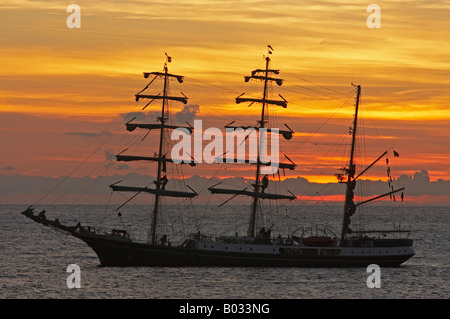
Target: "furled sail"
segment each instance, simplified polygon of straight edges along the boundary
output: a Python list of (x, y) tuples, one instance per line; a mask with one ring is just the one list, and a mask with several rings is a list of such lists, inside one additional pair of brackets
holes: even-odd
[(126, 123), (126, 128), (129, 132), (133, 131), (137, 128), (146, 129), (150, 130), (155, 129), (167, 128), (168, 129), (177, 129), (181, 128), (186, 129), (190, 132), (192, 133), (193, 129), (192, 127), (173, 125), (154, 123), (154, 124), (134, 123), (130, 122)]
[[(122, 155), (116, 155), (116, 160), (119, 161), (123, 161), (127, 162), (134, 161), (147, 161), (156, 162), (161, 161), (165, 163), (174, 163), (173, 159), (164, 157), (163, 158), (143, 156)], [(192, 161), (187, 162), (187, 161), (182, 160), (184, 161), (178, 161), (175, 163), (180, 164), (188, 164), (192, 166), (196, 166), (196, 162)]]
[(296, 196), (292, 195), (273, 194), (262, 192), (258, 192), (243, 190), (230, 189), (216, 188), (208, 188), (209, 191), (213, 194), (224, 194), (243, 195), (255, 197), (263, 199), (274, 199), (272, 200), (285, 199), (292, 200), (296, 199)]
[(237, 96), (236, 101), (237, 104), (245, 102), (252, 102), (252, 103), (256, 102), (260, 103), (278, 105), (284, 107), (282, 108), (287, 108), (287, 103), (286, 101), (276, 100), (262, 99), (248, 98), (244, 98), (238, 97)]
[[(257, 162), (253, 160), (253, 161), (248, 159), (228, 158), (220, 158), (221, 157), (217, 158), (218, 163), (219, 162), (230, 163), (242, 163), (253, 164), (257, 164)], [(296, 166), (296, 164), (290, 163), (274, 163), (270, 162), (266, 163), (260, 162), (260, 165), (267, 166), (277, 167), (281, 169), (285, 169), (294, 170)]]
[(177, 101), (187, 104), (187, 100), (189, 100), (185, 97), (178, 97), (162, 95), (156, 95), (140, 94), (136, 94), (135, 97), (136, 101), (138, 101), (141, 99), (161, 99)]
[(146, 187), (123, 186), (114, 184), (113, 184), (109, 187), (114, 191), (137, 192), (137, 193), (144, 192), (152, 194), (161, 196), (176, 197), (193, 198), (197, 196), (198, 195), (197, 193), (168, 190), (162, 189), (153, 189)]
[[(290, 140), (293, 136), (294, 135), (294, 131), (293, 131), (285, 124), (289, 129), (289, 131), (285, 130), (273, 130), (270, 128), (266, 128), (266, 129), (268, 133), (275, 132), (282, 135), (286, 140)], [(250, 129), (259, 130), (260, 128), (256, 126), (232, 126), (231, 124), (235, 122), (233, 120), (233, 122), (225, 126), (225, 128), (240, 129), (246, 130)]]

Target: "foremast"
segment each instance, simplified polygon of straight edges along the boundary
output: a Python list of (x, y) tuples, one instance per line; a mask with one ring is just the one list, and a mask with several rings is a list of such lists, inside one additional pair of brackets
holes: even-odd
[[(149, 234), (149, 241), (153, 244), (157, 244), (157, 232), (158, 216), (160, 211), (161, 197), (166, 196), (173, 197), (192, 198), (198, 195), (196, 192), (187, 192), (171, 190), (166, 190), (165, 187), (168, 181), (167, 176), (163, 173), (166, 173), (166, 163), (173, 163), (172, 159), (166, 157), (163, 150), (165, 131), (169, 129), (185, 128), (192, 132), (192, 127), (185, 127), (172, 125), (168, 124), (169, 117), (168, 106), (168, 101), (174, 101), (186, 104), (188, 99), (183, 93), (182, 97), (169, 95), (168, 88), (170, 78), (175, 78), (179, 83), (183, 83), (183, 76), (168, 73), (168, 64), (172, 60), (166, 53), (166, 63), (165, 61), (163, 72), (145, 72), (144, 77), (154, 76), (152, 80), (145, 88), (135, 95), (136, 101), (143, 99), (151, 99), (144, 109), (155, 100), (162, 100), (161, 115), (158, 119), (159, 123), (154, 123), (150, 124), (144, 123), (131, 123), (134, 119), (126, 123), (126, 127), (128, 131), (133, 131), (137, 128), (146, 129), (149, 131), (153, 129), (159, 129), (159, 140), (157, 156), (152, 157), (146, 156), (138, 156), (122, 155), (123, 151), (116, 156), (117, 161), (134, 161), (157, 162), (156, 180), (153, 181), (155, 188), (116, 185), (119, 183), (111, 184), (110, 187), (113, 191), (124, 191), (137, 193), (132, 198), (142, 192), (149, 193), (154, 195), (154, 204), (152, 212), (151, 228)], [(162, 78), (164, 82), (163, 85), (163, 92), (156, 95), (152, 94), (141, 94), (158, 78)], [(188, 162), (184, 161), (181, 163), (187, 163), (194, 167), (195, 162)]]
[[(268, 165), (278, 165), (279, 168), (285, 168), (294, 169), (296, 165), (293, 162), (289, 163), (262, 163), (260, 156), (260, 147), (261, 135), (259, 135), (257, 151), (256, 162), (245, 160), (244, 163), (256, 164), (255, 179), (253, 186), (253, 191), (230, 189), (223, 189), (212, 187), (208, 188), (212, 194), (225, 194), (244, 195), (252, 197), (252, 202), (250, 219), (248, 233), (248, 237), (255, 237), (256, 223), (256, 218), (258, 203), (260, 199), (275, 199), (273, 200), (283, 199), (294, 200), (297, 196), (291, 195), (274, 194), (266, 193), (264, 190), (267, 185), (263, 185), (264, 181), (261, 177), (261, 167)], [(271, 46), (268, 46), (268, 53), (265, 59), (265, 69), (259, 69), (252, 71), (251, 76), (244, 76), (245, 82), (252, 80), (264, 80), (264, 85), (262, 98), (250, 98), (242, 97), (245, 93), (235, 98), (237, 104), (245, 102), (256, 103), (261, 103), (261, 115), (256, 126), (251, 128), (258, 132), (264, 129), (271, 132), (271, 129), (266, 127), (268, 116), (265, 109), (271, 104), (280, 106), (287, 108), (287, 102), (280, 94), (281, 100), (274, 100), (268, 99), (268, 90), (270, 82), (276, 82), (278, 86), (282, 86), (283, 80), (272, 76), (279, 74), (279, 70), (270, 69), (270, 63), (271, 61), (269, 56), (273, 50)], [(289, 131), (277, 131), (286, 139), (291, 139), (294, 132), (289, 129)], [(227, 125), (226, 128), (238, 128), (235, 126)]]

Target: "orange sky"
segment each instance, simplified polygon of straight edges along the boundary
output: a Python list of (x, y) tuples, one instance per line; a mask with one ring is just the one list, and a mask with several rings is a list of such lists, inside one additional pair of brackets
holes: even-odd
[[(261, 0), (239, 1), (182, 0), (170, 3), (166, 1), (75, 1), (81, 8), (81, 29), (69, 29), (66, 25), (68, 1), (0, 1), (0, 140), (3, 155), (0, 160), (0, 175), (47, 176), (113, 174), (111, 170), (98, 170), (108, 157), (141, 138), (124, 131), (125, 114), (142, 111), (133, 96), (148, 83), (142, 76), (143, 71), (162, 71), (165, 51), (174, 58), (169, 71), (186, 76), (183, 85), (172, 84), (174, 95), (181, 91), (189, 97), (189, 104), (199, 106), (195, 118), (204, 120), (204, 126), (220, 127), (234, 120), (239, 125), (254, 125), (259, 111), (257, 106), (235, 105), (234, 98), (244, 92), (249, 96), (261, 88), (256, 84), (244, 83), (243, 78), (254, 69), (263, 67), (267, 44), (273, 46), (272, 67), (282, 70), (279, 77), (286, 79), (282, 87), (273, 86), (274, 97), (279, 93), (289, 101), (288, 108), (278, 110), (277, 124), (287, 123), (298, 134), (281, 149), (298, 164), (297, 170), (285, 172), (287, 177), (303, 176), (312, 182), (329, 182), (346, 161), (338, 159), (346, 154), (334, 154), (330, 144), (340, 140), (351, 125), (354, 99), (352, 82), (362, 85), (362, 104), (368, 143), (367, 160), (373, 159), (391, 146), (402, 155), (396, 160), (398, 176), (426, 170), (431, 181), (450, 180), (450, 96), (450, 1), (378, 1), (381, 11), (381, 29), (369, 29), (366, 24), (368, 3), (355, 0), (337, 1), (265, 1)], [(385, 167), (371, 171), (368, 178), (385, 180)], [(218, 168), (204, 167), (195, 173), (209, 177)], [(229, 170), (250, 177), (252, 172), (242, 173), (240, 167)], [(74, 169), (85, 162), (93, 165), (79, 170)], [(156, 104), (146, 110), (156, 111)], [(173, 112), (181, 110), (174, 103)]]

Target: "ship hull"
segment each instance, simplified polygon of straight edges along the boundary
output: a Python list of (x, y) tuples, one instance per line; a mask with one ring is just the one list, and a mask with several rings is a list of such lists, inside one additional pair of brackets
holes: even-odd
[[(160, 267), (183, 267), (187, 266), (198, 267), (317, 267), (366, 267), (371, 264), (376, 264), (382, 267), (398, 267), (414, 255), (412, 247), (406, 250), (405, 247), (395, 247), (395, 249), (403, 249), (404, 253), (388, 254), (373, 256), (365, 256), (337, 255), (333, 253), (333, 256), (321, 255), (321, 248), (316, 248), (318, 253), (314, 256), (277, 253), (284, 250), (282, 246), (269, 246), (277, 249), (276, 253), (258, 253), (200, 249), (193, 247), (172, 247), (112, 239), (106, 236), (78, 234), (73, 234), (90, 246), (98, 256), (101, 266), (108, 267), (137, 267), (141, 266)], [(339, 247), (324, 247), (328, 254), (334, 250), (340, 252), (350, 248)], [(284, 249), (291, 249), (289, 246)]]

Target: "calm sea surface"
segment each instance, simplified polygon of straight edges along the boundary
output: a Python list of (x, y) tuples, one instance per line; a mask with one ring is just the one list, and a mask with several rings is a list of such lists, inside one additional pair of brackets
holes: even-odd
[[(121, 268), (99, 268), (99, 262), (94, 252), (81, 241), (33, 222), (20, 213), (27, 206), (2, 205), (0, 209), (1, 222), (0, 227), (0, 299), (16, 298), (31, 299), (54, 298), (90, 298), (107, 299), (111, 298), (192, 299), (221, 299), (226, 298), (269, 299), (396, 298), (442, 299), (450, 297), (449, 283), (450, 279), (450, 207), (410, 207), (402, 213), (401, 222), (412, 229), (410, 237), (414, 239), (416, 255), (400, 268), (381, 268), (381, 289), (368, 289), (366, 282), (368, 275), (365, 268), (332, 269), (318, 268), (233, 268), (221, 267), (151, 268), (143, 267)], [(47, 217), (52, 219), (56, 217), (72, 226), (79, 220), (86, 225), (101, 223), (105, 226), (130, 226), (135, 236), (145, 236), (145, 214), (126, 212), (109, 224), (105, 222), (105, 206), (47, 206)], [(237, 208), (216, 210), (201, 206), (200, 212), (193, 219), (201, 228), (217, 234), (225, 229), (230, 235), (237, 231), (244, 234), (248, 214)], [(335, 230), (339, 230), (340, 215), (328, 207), (312, 208), (290, 208), (290, 212), (284, 213), (289, 221), (290, 233), (294, 230), (294, 224), (299, 227), (311, 224), (325, 224)], [(75, 263), (81, 268), (81, 289), (68, 289), (66, 282), (68, 275), (67, 266)], [(382, 224), (388, 222), (391, 212), (381, 207), (375, 207), (372, 213)]]

